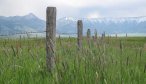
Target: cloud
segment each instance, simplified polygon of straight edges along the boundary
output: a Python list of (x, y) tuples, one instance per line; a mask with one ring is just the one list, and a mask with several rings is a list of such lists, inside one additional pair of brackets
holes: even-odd
[(76, 7), (74, 8), (78, 7), (76, 8), (80, 7), (84, 7), (99, 6), (105, 7), (110, 6), (119, 5), (124, 4), (122, 5), (127, 4), (131, 4), (139, 2), (146, 2), (145, 0), (51, 0), (50, 3), (56, 6), (65, 6)]
[(89, 13), (87, 16), (87, 18), (98, 18), (103, 17), (97, 12), (92, 12), (94, 13)]
[(121, 17), (138, 16), (146, 16), (146, 9), (145, 11), (146, 5), (146, 0), (14, 0), (0, 0), (0, 16), (10, 16), (19, 15), (23, 15), (27, 14), (31, 12), (38, 16), (39, 17), (43, 19), (45, 19), (46, 9), (47, 6), (53, 6), (57, 7), (57, 16), (58, 18), (62, 17), (66, 17), (70, 16), (75, 17), (86, 17), (90, 18), (99, 17)]

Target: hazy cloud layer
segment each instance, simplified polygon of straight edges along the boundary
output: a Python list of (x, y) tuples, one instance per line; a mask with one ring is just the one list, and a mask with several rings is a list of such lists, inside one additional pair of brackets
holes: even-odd
[(68, 16), (75, 17), (81, 17), (81, 18), (85, 17), (92, 18), (109, 17), (129, 17), (142, 16), (146, 16), (146, 0), (0, 0), (0, 16), (9, 16), (20, 15), (24, 15), (30, 13), (30, 12), (33, 13), (39, 17), (43, 19), (45, 19), (45, 15), (46, 7), (49, 6), (53, 6), (57, 7), (58, 18), (63, 17), (70, 17)]

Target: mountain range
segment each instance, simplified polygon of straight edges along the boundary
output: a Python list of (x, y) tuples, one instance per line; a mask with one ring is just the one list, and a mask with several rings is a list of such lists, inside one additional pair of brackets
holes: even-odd
[(7, 35), (5, 34), (10, 34), (24, 32), (36, 32), (41, 31), (45, 29), (45, 21), (40, 19), (33, 14), (31, 12), (30, 14), (23, 16), (14, 16), (8, 17), (0, 16), (0, 34)]
[[(107, 34), (111, 34), (118, 33), (116, 34), (123, 33), (146, 33), (146, 17), (144, 16), (140, 17), (131, 17), (113, 18), (80, 18), (66, 17), (57, 19), (57, 32), (62, 33), (75, 33), (77, 30), (77, 20), (81, 19), (83, 22), (83, 30), (84, 34), (86, 33), (87, 29), (91, 29), (92, 33), (96, 29), (100, 34), (104, 32), (109, 33)], [(36, 16), (34, 14), (30, 13), (30, 14), (23, 16), (14, 16), (8, 17), (0, 16), (0, 35), (3, 34), (15, 33), (20, 32), (35, 32), (44, 31), (45, 29), (45, 21), (40, 19)]]

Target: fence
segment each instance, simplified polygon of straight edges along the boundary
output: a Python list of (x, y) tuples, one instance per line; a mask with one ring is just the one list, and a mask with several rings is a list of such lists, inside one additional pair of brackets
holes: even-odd
[[(23, 32), (13, 33), (6, 35), (0, 35), (1, 36), (9, 36), (23, 34), (29, 34), (42, 33), (46, 33), (46, 64), (49, 72), (51, 72), (55, 67), (55, 56), (56, 48), (55, 50), (56, 44), (55, 45), (56, 41), (56, 34), (63, 35), (77, 35), (77, 39), (78, 49), (81, 50), (82, 48), (83, 31), (83, 24), (82, 20), (78, 20), (77, 23), (77, 33), (64, 33), (56, 32), (56, 7), (48, 7), (46, 13), (47, 17), (46, 18), (46, 29), (45, 31), (35, 32)], [(90, 45), (91, 33), (90, 29), (89, 28), (87, 31), (87, 40)], [(93, 37), (94, 40), (97, 40), (97, 32), (95, 29), (95, 33), (94, 31), (95, 35)], [(103, 39), (105, 37), (105, 33), (103, 33), (102, 36)], [(117, 33), (116, 36), (117, 38)], [(127, 34), (126, 35), (127, 37)]]
[[(0, 37), (5, 37), (6, 36), (7, 37), (15, 35), (19, 35), (28, 34), (35, 34), (42, 33), (43, 34), (44, 33), (45, 35), (46, 31), (40, 31), (38, 32), (20, 32), (12, 33), (4, 34), (0, 34)], [(78, 33), (66, 33), (56, 32), (56, 34), (61, 35), (76, 35)]]

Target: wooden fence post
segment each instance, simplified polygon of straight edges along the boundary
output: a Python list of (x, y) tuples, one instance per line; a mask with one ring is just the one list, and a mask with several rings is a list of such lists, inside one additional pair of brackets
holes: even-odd
[(103, 32), (102, 35), (102, 39), (106, 38), (105, 37), (105, 32)]
[(83, 25), (82, 20), (78, 20), (77, 23), (77, 29), (78, 27), (77, 31), (78, 35), (77, 39), (78, 49), (81, 49), (82, 47), (82, 42), (83, 30)]
[(90, 39), (91, 37), (91, 32), (89, 28), (87, 31), (87, 38)]
[(97, 40), (97, 32), (96, 28), (94, 32), (95, 36), (95, 40)]
[(46, 14), (47, 14), (46, 17), (46, 62), (47, 68), (49, 71), (50, 73), (55, 67), (55, 41), (56, 37), (55, 39), (56, 35), (56, 7), (47, 7)]
[(128, 36), (126, 32), (126, 34), (126, 39)]
[(117, 33), (115, 34), (116, 38), (118, 37)]
[(90, 44), (91, 40), (91, 32), (89, 28), (87, 31), (87, 42), (90, 48), (91, 42)]

